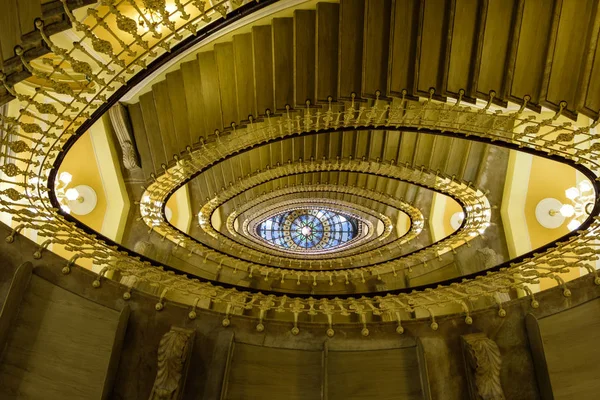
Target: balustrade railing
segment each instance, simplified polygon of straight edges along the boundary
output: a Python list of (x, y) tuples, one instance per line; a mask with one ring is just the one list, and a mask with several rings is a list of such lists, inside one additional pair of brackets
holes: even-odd
[[(77, 260), (89, 259), (102, 268), (101, 276), (111, 271), (160, 288), (157, 310), (171, 297), (197, 305), (203, 304), (224, 312), (224, 325), (229, 325), (229, 314), (241, 309), (258, 318), (257, 329), (262, 330), (266, 318), (292, 319), (296, 328), (300, 315), (318, 317), (328, 325), (327, 334), (334, 335), (333, 323), (356, 315), (363, 327), (363, 334), (368, 334), (367, 323), (373, 316), (390, 315), (396, 319), (401, 333), (401, 320), (419, 309), (429, 313), (432, 329), (437, 329), (436, 312), (445, 306), (458, 305), (466, 315), (465, 322), (471, 323), (472, 302), (485, 297), (497, 302), (502, 316), (502, 305), (497, 295), (515, 289), (529, 290), (528, 285), (548, 276), (564, 287), (565, 296), (571, 295), (560, 275), (574, 268), (585, 268), (600, 281), (593, 266), (600, 252), (597, 239), (600, 228), (595, 207), (592, 219), (567, 240), (533, 256), (477, 278), (429, 290), (360, 298), (295, 297), (258, 293), (249, 289), (233, 288), (172, 273), (127, 254), (112, 243), (106, 243), (69, 221), (54, 207), (50, 197), (54, 176), (54, 166), (72, 137), (87, 127), (95, 111), (103, 110), (111, 95), (120, 90), (130, 79), (182, 40), (200, 31), (212, 21), (217, 23), (227, 16), (229, 8), (248, 3), (244, 1), (216, 1), (209, 7), (201, 0), (175, 0), (176, 9), (168, 11), (163, 0), (102, 0), (99, 8), (90, 8), (83, 18), (77, 20), (64, 1), (66, 11), (81, 39), (66, 48), (59, 47), (45, 32), (41, 20), (36, 25), (53, 56), (43, 64), (52, 72), (35, 67), (17, 50), (25, 68), (45, 84), (34, 88), (28, 84), (8, 85), (5, 75), (0, 74), (0, 81), (19, 102), (21, 109), (18, 117), (0, 116), (5, 127), (3, 160), (1, 170), (0, 210), (17, 224), (7, 241), (11, 242), (22, 229), (31, 229), (44, 239), (36, 257), (51, 243), (64, 246), (72, 255), (63, 270), (66, 275)], [(414, 129), (437, 133), (450, 132), (456, 136), (472, 137), (539, 152), (580, 166), (596, 182), (600, 144), (593, 132), (599, 121), (582, 128), (558, 122), (557, 117), (541, 120), (522, 114), (526, 104), (515, 112), (490, 111), (491, 102), (483, 109), (434, 102), (431, 97), (420, 102), (397, 99), (391, 105), (378, 100), (371, 106), (356, 107), (354, 103), (342, 112), (326, 111), (291, 112), (218, 135), (165, 168), (165, 173), (148, 186), (149, 192), (161, 199), (197, 164), (206, 164), (223, 158), (231, 149), (226, 145), (231, 139), (241, 148), (280, 137), (312, 131), (355, 128)], [(437, 178), (453, 195), (465, 188), (445, 178)], [(484, 195), (471, 188), (474, 203)], [(152, 23), (144, 8), (159, 20)], [(367, 168), (360, 162), (355, 162), (355, 168)], [(131, 299), (131, 287), (123, 295)], [(388, 165), (389, 173), (398, 166)], [(532, 306), (539, 305), (532, 295)], [(136, 19), (145, 21), (144, 29)]]

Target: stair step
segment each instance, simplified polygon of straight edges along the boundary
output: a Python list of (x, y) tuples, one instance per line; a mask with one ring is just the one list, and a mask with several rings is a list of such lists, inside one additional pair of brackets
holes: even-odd
[(160, 133), (162, 140), (165, 153), (167, 160), (171, 160), (174, 154), (179, 152), (173, 119), (173, 114), (172, 105), (169, 98), (169, 91), (167, 82), (164, 80), (152, 86), (152, 89), (156, 111), (156, 115), (160, 129)]
[(253, 58), (254, 80), (254, 88), (256, 96), (256, 107), (260, 116), (265, 115), (267, 109), (271, 110), (271, 114), (275, 112), (274, 94), (273, 87), (273, 61), (272, 42), (271, 25), (257, 26), (252, 27)]
[(419, 0), (394, 0), (392, 5), (391, 16), (390, 45), (388, 65), (388, 76), (387, 80), (388, 88), (388, 95), (402, 97), (402, 91), (406, 90), (408, 95), (416, 95), (414, 78), (415, 74), (416, 45), (418, 32), (419, 18)]
[(202, 86), (202, 93), (204, 108), (204, 116), (206, 123), (208, 134), (212, 134), (216, 129), (223, 130), (223, 121), (221, 111), (220, 90), (218, 70), (214, 50), (207, 52), (198, 53), (198, 58), (200, 74), (200, 78)]
[(475, 70), (475, 64), (478, 52), (479, 24), (482, 2), (478, 0), (454, 0), (454, 9), (450, 35), (448, 75), (445, 94), (457, 98), (461, 89), (465, 90), (466, 96), (473, 98), (473, 87), (472, 83)]
[(428, 167), (430, 164), (431, 155), (433, 148), (433, 144), (435, 137), (434, 135), (426, 134), (422, 134), (418, 134), (418, 144), (417, 149), (415, 153), (413, 161), (413, 165), (415, 168), (419, 168), (422, 166)]
[(468, 146), (471, 141), (452, 138), (452, 142), (450, 146), (450, 151), (444, 169), (445, 173), (450, 176), (455, 175), (457, 179), (461, 179), (461, 172), (463, 168), (463, 162), (464, 156), (467, 151)]
[(363, 49), (362, 66), (361, 97), (368, 98), (375, 98), (378, 90), (382, 98), (387, 96), (387, 82), (390, 28), (391, 0), (366, 0), (365, 7)]
[(273, 63), (274, 82), (273, 84), (275, 100), (275, 109), (279, 111), (285, 110), (287, 105), (293, 108), (294, 102), (294, 89), (293, 85), (294, 79), (293, 30), (293, 18), (274, 18), (272, 22)]
[(240, 120), (245, 118), (238, 118), (236, 86), (234, 59), (234, 50), (232, 42), (216, 44), (214, 48), (215, 58), (217, 67), (221, 99), (221, 113), (224, 129), (230, 128), (232, 123), (239, 124)]
[(0, 33), (0, 39), (1, 61), (6, 60), (14, 56), (14, 47), (20, 44), (22, 35), (19, 20), (19, 9), (17, 0), (5, 0), (3, 3), (2, 13), (0, 13), (0, 27), (2, 27), (2, 31)]
[(447, 162), (449, 155), (452, 141), (451, 137), (436, 135), (435, 138), (435, 143), (432, 149), (432, 155), (429, 162), (429, 168), (434, 171), (441, 170), (439, 171), (444, 172), (444, 168)]
[(519, 102), (527, 95), (532, 96), (528, 105), (535, 110), (539, 103), (542, 81), (541, 77), (546, 67), (546, 59), (554, 12), (554, 0), (551, 5), (546, 2), (524, 2), (518, 38), (518, 45), (511, 78), (509, 82), (509, 98)]
[(400, 146), (398, 150), (398, 155), (397, 157), (398, 163), (406, 164), (407, 163), (412, 165), (414, 153), (415, 153), (416, 143), (418, 134), (414, 132), (402, 132)]
[(470, 147), (468, 157), (466, 161), (464, 170), (462, 174), (462, 179), (468, 182), (476, 182), (479, 171), (479, 167), (482, 163), (482, 159), (485, 153), (487, 144), (478, 142), (470, 141)]
[[(584, 67), (588, 64), (589, 35), (592, 30), (595, 19), (594, 11), (598, 6), (598, 2), (594, 0), (581, 0), (577, 1), (563, 1), (561, 4), (559, 20), (554, 22), (556, 26), (556, 39), (554, 47), (549, 52), (546, 63), (548, 76), (548, 81), (542, 86), (541, 91), (544, 106), (557, 110), (561, 101), (567, 101), (567, 107), (562, 113), (571, 113), (571, 117), (575, 117), (578, 101), (577, 94), (585, 91), (573, 82), (580, 82), (584, 79), (585, 73)], [(595, 34), (596, 41), (599, 34)]]
[(24, 36), (26, 33), (37, 31), (35, 24), (35, 20), (38, 18), (42, 18), (42, 8), (40, 0), (18, 0), (18, 6), (19, 18), (20, 30)]
[(294, 54), (294, 103), (296, 107), (304, 107), (308, 99), (313, 106), (316, 102), (315, 93), (315, 60), (316, 52), (315, 48), (316, 42), (315, 36), (316, 32), (316, 12), (313, 10), (296, 10), (294, 13), (293, 34)]
[(184, 151), (186, 146), (191, 145), (197, 141), (191, 134), (188, 118), (188, 109), (185, 92), (182, 69), (166, 74), (166, 80), (168, 87), (168, 92), (174, 126), (176, 137), (176, 147), (178, 152)]
[(355, 131), (355, 146), (353, 154), (355, 159), (362, 159), (363, 157), (368, 160), (369, 155), (369, 151), (370, 139), (371, 135), (370, 131), (365, 130), (361, 131)]
[(358, 97), (361, 92), (363, 48), (364, 20), (365, 3), (364, 0), (343, 0), (340, 2), (339, 37), (338, 81), (338, 99), (351, 99), (354, 92)]
[(203, 91), (198, 60), (197, 58), (192, 61), (182, 63), (181, 68), (184, 85), (184, 92), (187, 106), (188, 122), (190, 129), (190, 133), (193, 143), (199, 142), (200, 137), (205, 138), (211, 133), (204, 118), (204, 99), (201, 94)]
[(340, 158), (347, 159), (352, 156), (352, 157), (356, 156), (354, 154), (355, 144), (354, 146), (355, 137), (354, 132), (350, 131), (345, 131), (340, 135), (342, 136), (341, 141), (341, 151)]
[(144, 177), (149, 178), (150, 174), (155, 172), (154, 165), (144, 124), (144, 118), (142, 112), (141, 105), (138, 101), (138, 103), (127, 106), (133, 130), (133, 133), (137, 150), (140, 157), (141, 166)]
[(148, 141), (149, 149), (153, 162), (154, 171), (160, 171), (161, 165), (166, 164), (167, 158), (161, 137), (161, 133), (153, 94), (152, 91), (140, 96), (140, 102), (143, 118), (144, 126)]
[[(449, 0), (425, 0), (420, 13), (421, 18), (419, 27), (420, 35), (420, 40), (417, 44), (417, 52), (416, 83), (417, 93), (422, 96), (428, 97), (430, 88), (441, 88), (445, 87), (446, 63), (446, 59), (449, 12)], [(440, 89), (436, 93), (437, 96), (441, 96)]]
[(387, 132), (382, 130), (373, 130), (370, 132), (369, 153), (368, 158), (372, 160), (378, 159), (383, 162), (384, 147), (387, 135)]
[(316, 9), (316, 73), (315, 91), (317, 102), (327, 102), (330, 95), (333, 101), (337, 101), (338, 65), (339, 25), (339, 4), (335, 3), (318, 3)]
[(383, 152), (382, 160), (385, 162), (389, 162), (392, 160), (397, 161), (397, 156), (400, 145), (401, 132), (397, 131), (386, 131)]
[(506, 65), (510, 54), (514, 33), (514, 25), (517, 25), (513, 21), (517, 15), (518, 7), (518, 0), (507, 0), (502, 2), (487, 2), (487, 7), (485, 7), (485, 14), (482, 20), (484, 24), (483, 41), (480, 62), (477, 67), (476, 92), (477, 97), (487, 99), (489, 95), (490, 91), (495, 91), (497, 100), (505, 100), (506, 84)]
[(587, 47), (588, 51), (587, 58), (584, 69), (584, 73), (580, 81), (579, 88), (580, 97), (577, 102), (578, 111), (584, 113), (594, 119), (598, 119), (598, 110), (600, 110), (600, 42), (599, 38), (600, 34), (600, 7), (596, 7), (594, 15), (594, 22), (593, 27), (590, 31)]
[(256, 117), (258, 114), (256, 108), (256, 100), (254, 88), (254, 80), (252, 64), (253, 60), (252, 49), (252, 34), (248, 33), (249, 34), (235, 35), (233, 39), (235, 74), (238, 118), (243, 121), (246, 121), (250, 115)]

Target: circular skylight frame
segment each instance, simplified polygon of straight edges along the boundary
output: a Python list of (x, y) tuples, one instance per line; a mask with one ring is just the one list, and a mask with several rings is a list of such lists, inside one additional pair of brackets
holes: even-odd
[[(286, 253), (302, 255), (330, 254), (344, 249), (371, 234), (372, 227), (358, 216), (333, 208), (317, 204), (313, 205), (304, 205), (300, 207), (292, 207), (287, 210), (280, 211), (261, 220), (255, 227), (252, 233), (262, 243), (273, 249)], [(352, 237), (343, 241), (334, 236), (338, 233), (346, 233), (342, 231), (332, 230), (332, 222), (329, 218), (341, 217), (351, 224), (354, 230)], [(303, 241), (296, 230), (302, 230), (303, 226), (308, 226), (309, 219), (322, 227), (316, 227), (316, 233), (313, 238), (312, 246), (302, 246)], [(267, 229), (262, 229), (268, 221), (276, 222), (278, 227), (275, 231), (269, 227), (269, 233), (277, 232), (277, 237), (266, 238)], [(273, 221), (273, 219), (281, 216), (285, 217), (283, 221)], [(260, 233), (261, 229), (265, 231), (265, 237)], [(331, 241), (338, 241), (332, 245)], [(338, 223), (333, 220), (333, 224)]]

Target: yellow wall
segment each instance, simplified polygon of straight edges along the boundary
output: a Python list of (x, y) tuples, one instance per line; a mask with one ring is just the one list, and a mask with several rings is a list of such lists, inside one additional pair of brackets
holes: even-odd
[[(565, 190), (576, 185), (577, 181), (576, 176), (576, 170), (569, 166), (540, 157), (533, 157), (530, 176), (527, 196), (525, 206), (525, 214), (532, 248), (535, 249), (553, 241), (569, 232), (567, 226), (569, 219), (565, 219), (565, 221), (559, 228), (553, 229), (544, 228), (537, 220), (535, 216), (535, 208), (540, 201), (547, 197), (555, 198), (563, 203), (570, 204), (571, 202), (565, 197)], [(556, 285), (556, 281), (552, 279), (544, 279), (540, 280), (540, 291)], [(560, 275), (563, 279), (570, 280), (579, 277), (580, 273), (578, 269), (574, 269), (568, 273)]]
[(449, 196), (438, 193), (434, 193), (429, 220), (429, 225), (433, 241), (436, 242), (453, 233), (456, 230), (451, 227), (450, 220), (454, 213), (462, 211), (462, 207), (453, 199)]
[(451, 218), (455, 213), (463, 211), (461, 205), (453, 199), (449, 197), (446, 197), (446, 201), (443, 218), (443, 223), (445, 236), (452, 234), (455, 230), (450, 223)]
[(57, 176), (64, 171), (71, 173), (73, 178), (68, 187), (75, 187), (79, 185), (86, 185), (91, 187), (96, 193), (98, 201), (97, 205), (93, 211), (86, 215), (72, 215), (97, 232), (101, 232), (107, 207), (107, 203), (100, 173), (89, 132), (87, 132), (79, 138), (67, 153), (61, 165)]

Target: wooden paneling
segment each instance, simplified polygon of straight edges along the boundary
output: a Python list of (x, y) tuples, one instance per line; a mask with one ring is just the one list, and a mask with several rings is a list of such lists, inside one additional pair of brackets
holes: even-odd
[(232, 122), (237, 124), (239, 121), (237, 110), (237, 103), (234, 58), (234, 54), (233, 43), (229, 42), (227, 43), (217, 44), (214, 48), (215, 56), (218, 72), (221, 100), (221, 107), (222, 119), (224, 128), (230, 128)]
[(328, 97), (331, 96), (333, 100), (337, 100), (338, 64), (339, 24), (339, 4), (333, 3), (318, 3), (316, 9), (316, 93), (317, 101), (326, 102)]
[[(15, 272), (11, 281), (6, 297), (0, 297), (0, 301), (2, 305), (0, 309), (0, 349), (4, 349), (10, 333), (14, 326), (17, 315), (31, 278), (33, 269), (32, 264), (28, 262), (19, 266)], [(2, 351), (0, 351), (0, 363), (1, 361), (1, 357)]]
[(150, 174), (155, 172), (154, 164), (147, 137), (140, 103), (136, 103), (128, 106), (128, 110), (133, 130), (137, 150), (140, 157), (142, 171), (145, 177), (149, 178)]
[(168, 87), (169, 98), (171, 103), (171, 110), (173, 117), (173, 121), (176, 139), (176, 151), (179, 152), (184, 151), (186, 146), (193, 144), (193, 139), (190, 135), (188, 116), (188, 110), (185, 92), (183, 76), (182, 70), (177, 70), (166, 75), (166, 80)]
[(358, 352), (346, 351), (328, 351), (327, 356), (327, 378), (328, 400), (361, 400), (365, 399), (392, 400), (402, 399), (404, 400), (423, 399), (420, 381), (418, 361), (416, 347), (409, 348)]
[(121, 312), (106, 308), (56, 286), (34, 275), (31, 280), (9, 338), (0, 367), (0, 397), (4, 399), (23, 398), (52, 400), (79, 399), (106, 399), (110, 395), (111, 389), (110, 383), (115, 361), (118, 357), (128, 315), (128, 308)]
[(172, 104), (170, 100), (168, 85), (166, 79), (152, 86), (153, 95), (155, 104), (157, 118), (160, 129), (161, 137), (167, 160), (171, 160), (173, 156), (178, 150), (176, 144), (177, 141), (173, 119), (173, 115)]
[(229, 368), (224, 399), (231, 400), (309, 400), (321, 398), (321, 376), (322, 352), (280, 349), (235, 343), (233, 353)]
[(190, 138), (193, 143), (197, 142), (200, 137), (206, 137), (210, 132), (208, 130), (204, 116), (204, 103), (203, 98), (200, 94), (202, 93), (202, 86), (198, 61), (197, 59), (189, 62), (182, 63), (181, 68), (184, 85), (184, 92), (186, 100)]
[(406, 89), (409, 94), (414, 94), (414, 72), (416, 52), (417, 32), (420, 2), (417, 0), (394, 0), (392, 7), (392, 17), (391, 21), (388, 75), (388, 93), (391, 95), (401, 96), (402, 90)]
[[(421, 94), (427, 96), (430, 88), (439, 88), (443, 87), (443, 80), (446, 60), (447, 26), (448, 0), (424, 0), (424, 8), (422, 12), (422, 19), (420, 33), (421, 40), (418, 44), (417, 91)], [(438, 89), (436, 94), (440, 94), (440, 90)]]
[(364, 30), (362, 68), (362, 74), (361, 97), (367, 97), (374, 98), (376, 91), (380, 91), (382, 96), (387, 96), (387, 84), (388, 62), (390, 31), (391, 0), (366, 0), (365, 5)]
[(253, 58), (254, 80), (254, 86), (256, 97), (256, 106), (258, 111), (258, 115), (264, 115), (267, 109), (271, 110), (272, 114), (275, 111), (273, 85), (273, 61), (272, 44), (271, 25), (252, 27), (252, 40)]
[(546, 65), (546, 57), (550, 40), (550, 31), (554, 10), (554, 1), (548, 0), (524, 1), (523, 17), (520, 26), (516, 59), (511, 85), (510, 96), (521, 100), (526, 95), (531, 95), (531, 103), (538, 104), (542, 78)]
[(160, 127), (156, 110), (153, 93), (150, 92), (140, 96), (140, 103), (146, 135), (148, 139), (149, 148), (151, 153), (154, 164), (154, 169), (157, 170), (161, 167), (161, 164), (166, 164), (167, 159), (161, 136)]
[(505, 84), (504, 80), (507, 62), (512, 39), (513, 25), (517, 23), (512, 21), (516, 11), (516, 0), (507, 0), (500, 2), (492, 1), (487, 3), (484, 26), (483, 41), (480, 63), (478, 67), (478, 75), (476, 83), (476, 90), (479, 96), (486, 98), (492, 90), (496, 91), (496, 96), (503, 99), (505, 88)]
[(223, 130), (223, 123), (221, 111), (219, 76), (216, 62), (214, 52), (211, 51), (198, 54), (199, 67), (200, 71), (200, 76), (202, 84), (202, 93), (204, 108), (204, 113), (208, 135), (212, 134), (216, 130)]
[[(588, 399), (596, 399), (600, 390), (600, 365), (597, 361), (600, 356), (600, 348), (598, 344), (598, 333), (600, 329), (600, 298), (562, 312), (538, 320), (539, 330), (543, 347), (543, 352), (552, 389), (553, 395), (555, 400)], [(536, 369), (541, 364), (536, 359)]]
[(316, 13), (312, 10), (296, 10), (294, 13), (293, 36), (294, 40), (294, 95), (295, 105), (300, 107), (305, 106), (306, 100), (310, 100), (311, 104), (315, 104), (315, 56), (316, 52), (315, 47), (316, 41), (315, 37), (316, 31), (315, 25), (316, 21)]
[(552, 62), (546, 96), (546, 101), (556, 106), (562, 101), (566, 101), (569, 109), (574, 110), (576, 106), (577, 94), (579, 87), (576, 83), (581, 77), (587, 56), (587, 49), (585, 45), (588, 41), (588, 35), (593, 21), (592, 12), (597, 1), (593, 0), (563, 0), (561, 9), (557, 36), (552, 58)]
[(294, 30), (292, 18), (273, 18), (272, 24), (273, 62), (274, 83), (273, 83), (275, 103), (276, 110), (285, 110), (285, 105), (294, 106), (294, 89), (293, 85), (294, 79), (294, 73), (293, 34)]
[(358, 97), (361, 92), (363, 47), (364, 21), (365, 4), (364, 0), (343, 0), (340, 2), (339, 37), (338, 81), (338, 98), (347, 99), (351, 98), (351, 94), (355, 92)]
[(255, 101), (254, 80), (252, 62), (253, 62), (252, 49), (252, 34), (246, 34), (233, 36), (234, 61), (235, 71), (235, 81), (237, 96), (237, 104), (238, 118), (241, 120), (248, 120), (249, 115), (257, 116)]
[(460, 89), (464, 89), (468, 96), (471, 92), (471, 78), (474, 70), (473, 65), (476, 59), (479, 12), (480, 0), (455, 0), (454, 7), (454, 15), (452, 27), (449, 64), (448, 77), (446, 91), (457, 97)]

